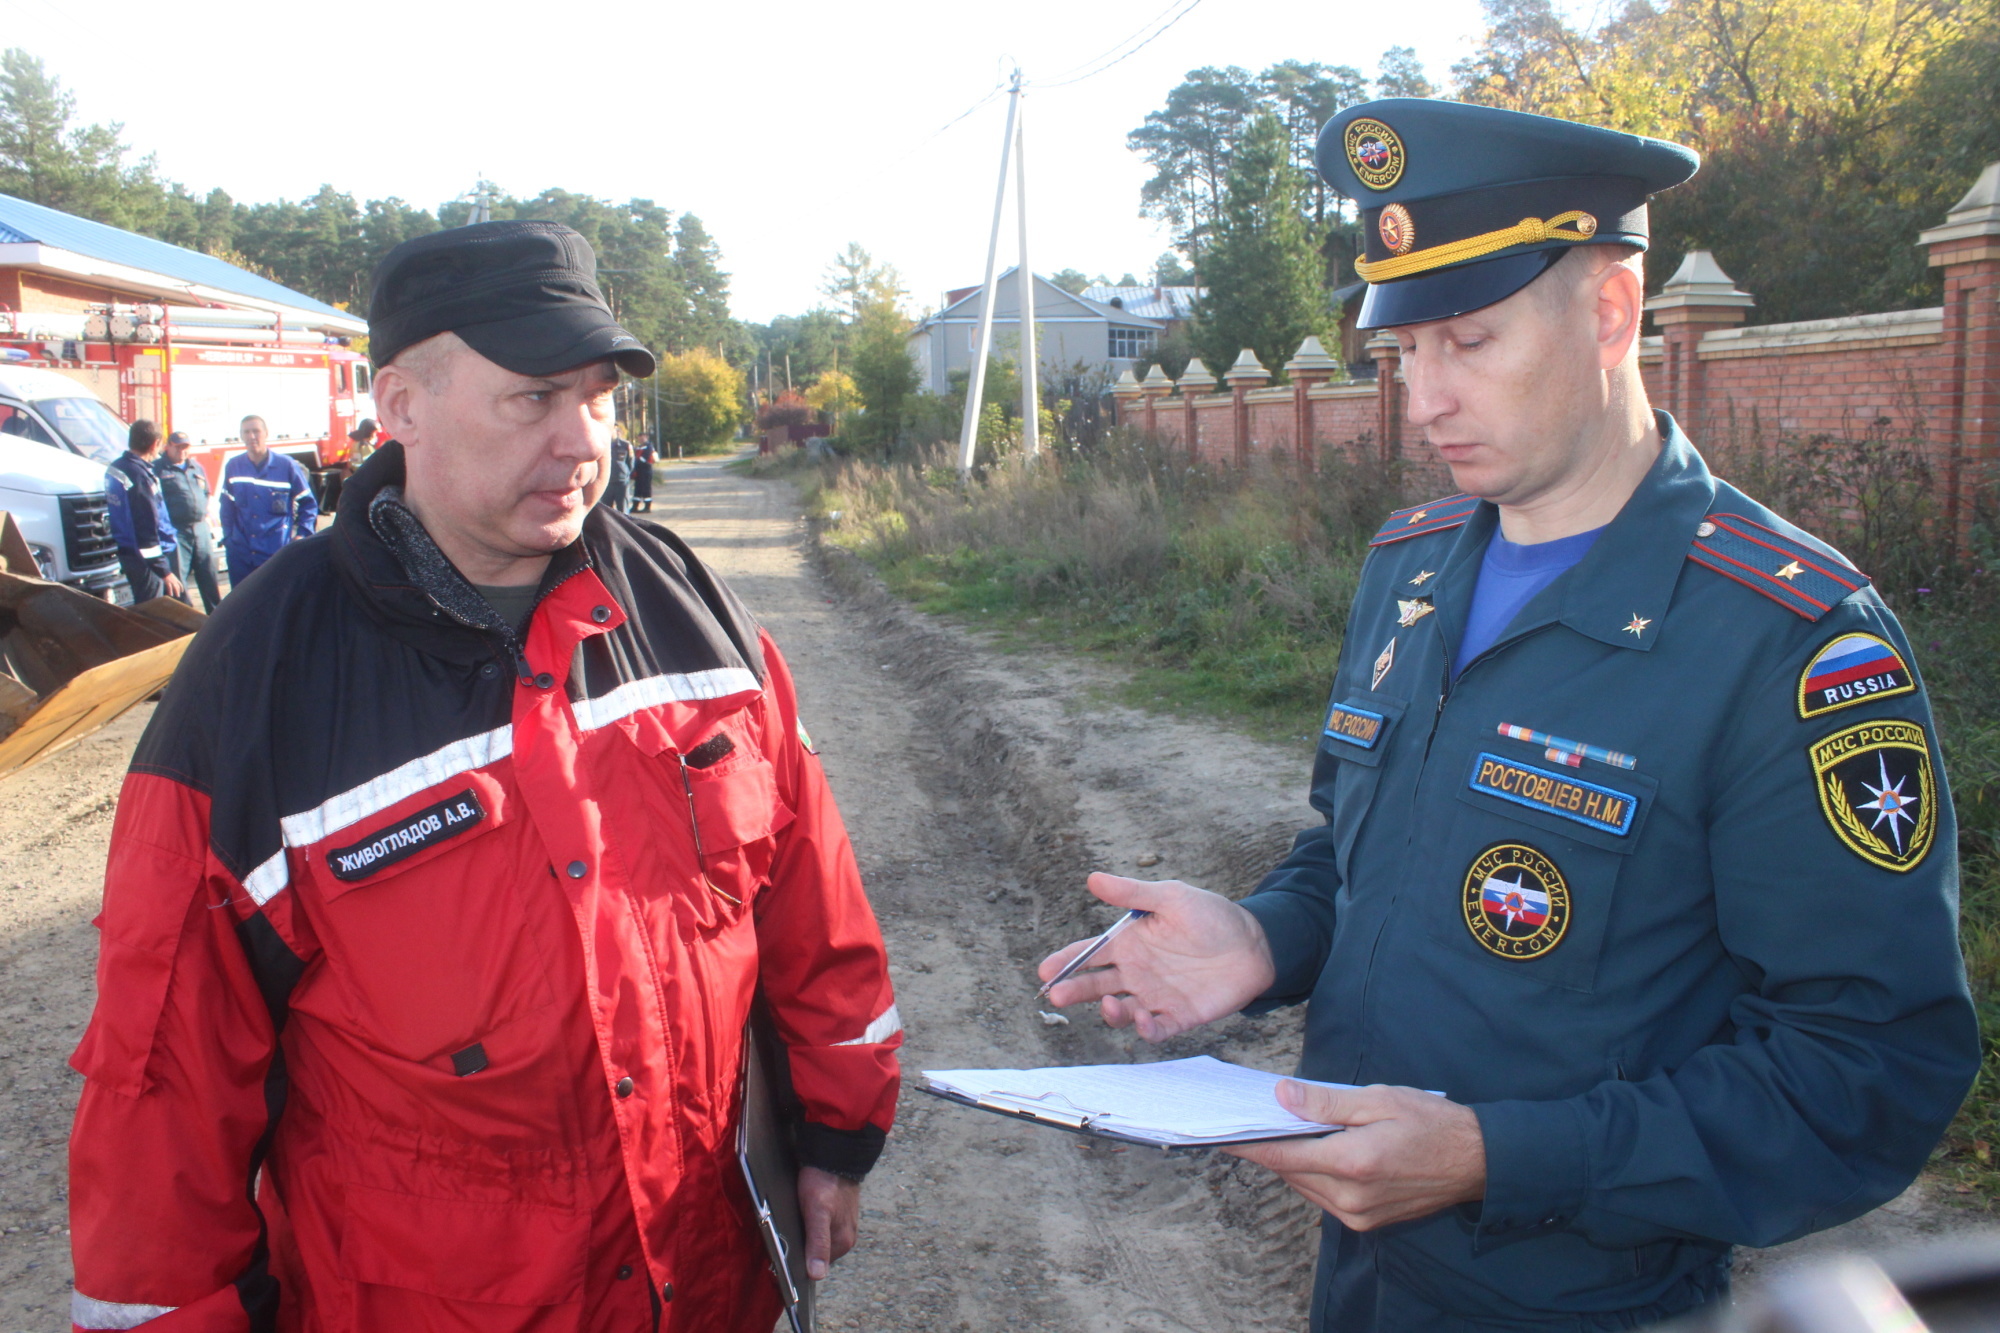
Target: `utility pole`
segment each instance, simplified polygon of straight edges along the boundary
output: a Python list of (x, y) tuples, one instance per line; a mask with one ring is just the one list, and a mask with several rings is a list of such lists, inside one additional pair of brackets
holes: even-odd
[[(1017, 270), (1020, 331), (1019, 347), (1022, 415), (1022, 443), (1025, 456), (1032, 460), (1039, 452), (1038, 352), (1034, 314), (1034, 279), (1029, 257), (1028, 217), (1025, 170), (1025, 117), (1016, 117), (1016, 202), (1018, 219), (1019, 257)], [(1019, 100), (1019, 75), (1017, 71), (1015, 97)]]
[(974, 460), (987, 361), (990, 353), (994, 307), (997, 293), (996, 272), (997, 249), (1004, 210), (1010, 154), (1014, 144), (1022, 81), (1018, 68), (1014, 74), (1009, 103), (983, 287), (982, 308), (974, 362), (971, 368), (961, 436), (959, 467), (962, 481), (970, 478)]

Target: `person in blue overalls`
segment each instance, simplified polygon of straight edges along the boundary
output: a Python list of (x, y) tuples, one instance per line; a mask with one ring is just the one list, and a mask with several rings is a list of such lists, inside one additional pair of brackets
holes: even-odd
[(245, 416), (238, 429), (246, 451), (228, 459), (223, 470), (218, 506), (231, 587), (237, 586), (285, 545), (313, 534), (318, 512), (306, 471), (294, 460), (269, 448), (267, 423), (259, 416)]
[(128, 432), (128, 450), (106, 467), (107, 516), (122, 570), (136, 604), (162, 596), (183, 597), (182, 581), (176, 576), (169, 551), (178, 539), (151, 462), (160, 452), (162, 435), (156, 423), (144, 419), (133, 422)]
[[(1867, 579), (1836, 551), (1715, 476), (1673, 418), (1650, 407), (1638, 364), (1648, 197), (1693, 175), (1695, 153), (1657, 140), (1480, 106), (1393, 98), (1341, 111), (1319, 137), (1320, 172), (1359, 206), (1365, 250), (1360, 328), (1388, 330), (1400, 344), (1409, 408), (1461, 494), (1394, 513), (1375, 538), (1350, 615), (1314, 769), (1311, 802), (1321, 819), (1241, 903), (1183, 884), (1091, 876), (1100, 899), (1151, 911), (1052, 996), (1060, 1005), (1098, 998), (1105, 1019), (1156, 1041), (1232, 1013), (1308, 1004), (1300, 1077), (1355, 1088), (1280, 1084), (1283, 1104), (1342, 1133), (1239, 1148), (1325, 1211), (1311, 1327), (1341, 1333), (1636, 1329), (1725, 1296), (1733, 1245), (1768, 1246), (1854, 1218), (1907, 1188), (1950, 1121), (1980, 1064), (1980, 1038), (1957, 947), (1955, 820), (1923, 683), (1904, 631)], [(1077, 945), (1041, 964), (1051, 977)]]

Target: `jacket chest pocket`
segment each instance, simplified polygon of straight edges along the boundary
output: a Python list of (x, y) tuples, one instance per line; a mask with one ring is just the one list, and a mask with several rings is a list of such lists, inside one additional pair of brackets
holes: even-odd
[(1349, 865), (1355, 841), (1375, 798), (1384, 762), (1408, 702), (1370, 691), (1336, 691), (1323, 721), (1316, 775), (1317, 793), (1328, 808), (1336, 865), (1342, 885), (1353, 884)]
[[(332, 994), (325, 999), (382, 1048), (410, 1060), (429, 1060), (474, 1041), (495, 1024), (551, 1003), (547, 929), (530, 929), (523, 904), (548, 873), (545, 856), (524, 849), (516, 798), (485, 773), (472, 773), (431, 786), (378, 814), (332, 832), (303, 850), (304, 871), (313, 901), (312, 923), (324, 946)], [(547, 913), (560, 910), (560, 895), (545, 894)], [(321, 1002), (303, 995), (296, 1002), (306, 1008)]]
[(793, 813), (780, 799), (773, 765), (761, 754), (739, 745), (726, 757), (710, 765), (694, 766), (701, 748), (679, 757), (697, 862), (710, 893), (723, 898), (729, 911), (720, 915), (733, 920), (769, 881), (777, 845), (776, 835), (793, 820)]
[(1431, 937), (1457, 955), (1547, 985), (1586, 993), (1594, 990), (1619, 882), (1657, 796), (1657, 781), (1644, 774), (1595, 766), (1587, 773), (1493, 751), (1479, 751), (1457, 778), (1449, 835), (1441, 844), (1443, 859), (1426, 878), (1423, 918)]
[[(777, 836), (794, 818), (778, 792), (775, 771), (740, 714), (690, 728), (692, 739), (683, 750), (656, 719), (637, 718), (627, 733), (673, 812), (647, 833), (671, 843), (639, 847), (634, 880), (648, 893), (675, 892), (682, 902), (684, 918), (696, 932), (713, 932), (744, 918), (770, 877), (777, 850)], [(662, 866), (692, 864), (694, 883), (665, 884)]]

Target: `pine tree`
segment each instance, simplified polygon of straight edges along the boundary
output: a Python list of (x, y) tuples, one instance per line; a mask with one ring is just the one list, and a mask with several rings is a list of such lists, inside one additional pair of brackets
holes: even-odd
[(1194, 338), (1203, 360), (1218, 371), (1233, 363), (1241, 349), (1249, 346), (1275, 374), (1308, 335), (1327, 335), (1333, 322), (1321, 281), (1322, 261), (1299, 211), (1302, 181), (1292, 159), (1286, 126), (1275, 116), (1263, 115), (1254, 121), (1235, 153), (1213, 242), (1201, 259), (1201, 275), (1208, 292), (1197, 307)]
[(122, 126), (115, 123), (70, 127), (76, 100), (45, 68), (41, 60), (16, 47), (0, 54), (0, 192), (98, 220), (114, 221), (123, 178)]
[(712, 347), (726, 339), (734, 323), (729, 312), (729, 276), (721, 269), (721, 250), (706, 231), (700, 219), (692, 213), (682, 213), (676, 226), (674, 256), (688, 308), (688, 327), (683, 341), (690, 346)]

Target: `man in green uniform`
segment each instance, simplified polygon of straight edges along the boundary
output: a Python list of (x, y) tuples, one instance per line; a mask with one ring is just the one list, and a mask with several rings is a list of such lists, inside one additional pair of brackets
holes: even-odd
[(1693, 175), (1696, 155), (1673, 144), (1473, 105), (1396, 99), (1347, 109), (1320, 136), (1320, 171), (1359, 205), (1367, 249), (1362, 328), (1388, 328), (1401, 344), (1409, 410), (1464, 494), (1393, 514), (1375, 539), (1347, 627), (1310, 793), (1322, 820), (1241, 904), (1186, 885), (1092, 876), (1099, 898), (1152, 912), (1053, 994), (1059, 1004), (1099, 998), (1106, 1019), (1156, 1041), (1230, 1013), (1309, 1003), (1301, 1076), (1360, 1088), (1282, 1087), (1287, 1105), (1344, 1133), (1242, 1149), (1326, 1211), (1312, 1327), (1338, 1332), (1637, 1328), (1725, 1293), (1731, 1245), (1771, 1245), (1857, 1216), (1907, 1187), (1952, 1116), (1979, 1063), (1978, 1035), (1956, 944), (1956, 830), (1924, 687), (1903, 631), (1867, 579), (1835, 551), (1714, 476), (1671, 417), (1650, 409), (1638, 367), (1648, 197)]

